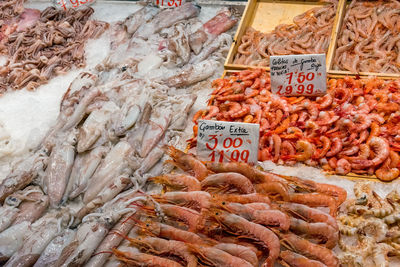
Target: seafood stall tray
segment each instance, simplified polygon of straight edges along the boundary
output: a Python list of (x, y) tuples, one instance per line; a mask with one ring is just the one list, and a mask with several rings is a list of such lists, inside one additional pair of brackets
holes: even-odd
[(353, 76), (351, 77), (358, 76), (375, 76), (384, 79), (395, 79), (400, 78), (400, 74), (389, 73), (371, 72), (359, 72), (355, 73), (350, 71), (338, 70), (333, 69), (334, 62), (333, 57), (335, 57), (337, 46), (337, 42), (341, 35), (341, 29), (344, 22), (344, 18), (348, 10), (349, 4), (350, 6), (351, 1), (344, 1), (340, 10), (339, 17), (336, 21), (337, 25), (335, 25), (336, 32), (333, 40), (331, 40), (330, 49), (330, 61), (327, 57), (327, 69), (328, 73), (336, 77)]
[[(225, 63), (225, 69), (235, 69), (258, 68), (254, 66), (234, 64), (234, 58), (237, 53), (241, 38), (245, 33), (247, 28), (251, 27), (264, 33), (270, 32), (277, 26), (281, 24), (289, 24), (293, 23), (293, 18), (313, 8), (322, 6), (326, 4), (320, 1), (308, 0), (289, 1), (269, 0), (249, 0), (239, 25)], [(345, 0), (339, 0), (334, 21), (334, 23), (330, 37), (330, 44), (327, 53), (326, 65), (330, 67), (333, 56), (333, 45), (336, 45), (336, 36), (340, 28), (339, 20), (342, 20), (342, 11), (345, 4)], [(269, 67), (263, 67), (264, 69), (269, 70)]]
[[(363, 180), (368, 180), (380, 183), (387, 183), (380, 180), (374, 175), (362, 175), (354, 173), (349, 173), (346, 175), (342, 175), (334, 174), (335, 176), (344, 178), (349, 180), (353, 180), (354, 181), (362, 179)], [(223, 78), (228, 75), (235, 72), (239, 71), (241, 70), (225, 70), (222, 75), (221, 78)], [(327, 77), (330, 78), (341, 78), (341, 75), (332, 75), (328, 74)], [(189, 143), (185, 151), (187, 153), (190, 147), (190, 145)], [(328, 173), (327, 173), (326, 174), (328, 177), (332, 175)], [(191, 136), (194, 137), (196, 136)]]

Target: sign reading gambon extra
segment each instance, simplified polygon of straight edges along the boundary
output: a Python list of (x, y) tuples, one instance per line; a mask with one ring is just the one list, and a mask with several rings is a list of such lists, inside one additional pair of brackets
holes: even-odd
[(200, 120), (198, 124), (197, 149), (197, 154), (202, 160), (215, 162), (232, 161), (251, 163), (256, 163), (258, 154), (259, 132), (259, 124), (231, 122), (204, 120)]

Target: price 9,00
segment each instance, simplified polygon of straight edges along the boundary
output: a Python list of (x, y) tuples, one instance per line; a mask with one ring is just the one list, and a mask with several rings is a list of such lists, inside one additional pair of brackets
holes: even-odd
[(209, 135), (208, 141), (205, 143), (207, 149), (212, 150), (208, 156), (211, 162), (219, 161), (217, 162), (223, 162), (224, 158), (229, 160), (234, 161), (248, 162), (249, 154), (249, 150), (245, 149), (244, 151), (242, 146), (244, 142), (242, 138), (238, 137), (234, 138), (228, 137), (222, 140), (222, 145), (223, 149), (217, 149), (218, 145), (218, 140), (217, 135)]

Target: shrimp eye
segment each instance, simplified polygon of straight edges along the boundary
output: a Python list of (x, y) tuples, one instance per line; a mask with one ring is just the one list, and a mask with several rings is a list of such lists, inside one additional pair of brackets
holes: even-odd
[(149, 227), (151, 225), (147, 223), (146, 226)]
[(222, 205), (226, 205), (226, 203), (224, 202), (222, 202)]
[(219, 215), (219, 212), (216, 212), (215, 215)]

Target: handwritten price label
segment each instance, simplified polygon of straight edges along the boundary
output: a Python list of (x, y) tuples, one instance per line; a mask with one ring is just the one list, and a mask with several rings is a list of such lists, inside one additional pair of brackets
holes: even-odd
[(199, 123), (197, 141), (197, 155), (203, 160), (215, 162), (231, 161), (257, 163), (259, 135), (259, 124), (228, 122), (205, 120), (200, 120)]
[(182, 0), (155, 0), (155, 2), (157, 6), (166, 7), (177, 7), (182, 5)]
[(67, 10), (69, 8), (77, 8), (82, 5), (88, 4), (94, 2), (94, 0), (58, 0), (57, 3), (58, 4), (65, 10)]
[(309, 96), (322, 95), (326, 93), (326, 58), (325, 54), (311, 54), (307, 55), (298, 55), (276, 56), (270, 56), (271, 88), (272, 92), (278, 95), (291, 96)]

